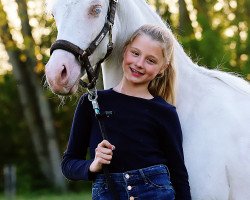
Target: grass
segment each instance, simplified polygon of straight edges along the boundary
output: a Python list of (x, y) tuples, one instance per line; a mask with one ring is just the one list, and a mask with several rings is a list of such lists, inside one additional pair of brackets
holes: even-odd
[[(29, 194), (17, 195), (15, 199), (11, 199), (14, 200), (91, 200), (91, 192), (87, 191), (83, 191), (85, 192), (75, 193), (71, 193), (57, 194), (43, 193), (45, 194), (39, 193), (34, 193)], [(3, 197), (5, 196), (2, 195), (0, 195), (0, 200), (9, 200)]]

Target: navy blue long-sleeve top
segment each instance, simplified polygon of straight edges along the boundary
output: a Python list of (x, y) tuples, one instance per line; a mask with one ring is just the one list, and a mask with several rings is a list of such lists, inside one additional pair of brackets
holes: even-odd
[[(112, 89), (107, 90), (98, 91), (98, 100), (101, 111), (113, 111), (114, 114), (111, 117), (104, 119), (105, 128), (107, 133), (108, 141), (117, 148), (113, 152), (112, 162), (109, 166), (110, 173), (117, 173), (147, 167), (158, 164), (164, 164), (168, 166), (170, 173), (170, 177), (176, 193), (176, 200), (187, 200), (191, 199), (190, 194), (190, 190), (187, 171), (184, 162), (182, 143), (182, 134), (179, 119), (175, 107), (169, 104), (162, 98), (158, 96), (150, 100), (126, 95), (115, 91)], [(73, 180), (91, 180), (94, 176), (89, 171), (89, 167), (95, 156), (95, 149), (102, 140), (101, 132), (90, 101), (88, 99), (87, 95), (83, 95), (79, 101), (74, 117), (71, 129), (67, 150), (65, 151), (61, 165), (62, 171), (66, 178)], [(89, 146), (91, 160), (86, 160), (86, 155)]]

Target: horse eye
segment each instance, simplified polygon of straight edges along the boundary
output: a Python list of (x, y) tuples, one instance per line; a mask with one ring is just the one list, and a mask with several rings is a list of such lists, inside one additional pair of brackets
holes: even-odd
[(101, 12), (102, 10), (100, 5), (95, 5), (91, 7), (89, 14), (94, 16), (98, 16)]
[(98, 7), (94, 9), (95, 14), (100, 14), (101, 12), (101, 8), (99, 7), (98, 9)]

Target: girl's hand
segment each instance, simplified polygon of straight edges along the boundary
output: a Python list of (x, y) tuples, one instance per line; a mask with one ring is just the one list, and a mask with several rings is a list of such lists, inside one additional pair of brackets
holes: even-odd
[(101, 171), (103, 164), (110, 164), (112, 158), (113, 152), (111, 151), (115, 149), (115, 146), (110, 144), (107, 140), (103, 140), (102, 142), (98, 144), (97, 148), (95, 150), (95, 158), (93, 162), (91, 164), (89, 168), (90, 172), (97, 172)]

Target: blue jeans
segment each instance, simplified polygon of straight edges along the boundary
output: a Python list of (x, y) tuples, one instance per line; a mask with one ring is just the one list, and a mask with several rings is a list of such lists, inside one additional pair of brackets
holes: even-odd
[[(150, 167), (129, 171), (122, 173), (111, 173), (112, 180), (114, 181), (116, 190), (119, 195), (119, 200), (134, 200), (132, 199), (139, 200), (174, 200), (175, 193), (170, 180), (168, 168), (164, 165), (156, 165)], [(109, 189), (106, 180), (105, 176), (103, 174), (99, 174), (93, 183), (92, 190), (92, 200), (113, 200), (112, 193)]]

